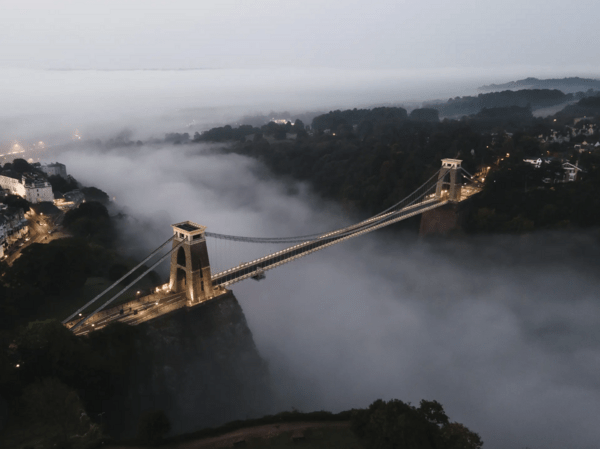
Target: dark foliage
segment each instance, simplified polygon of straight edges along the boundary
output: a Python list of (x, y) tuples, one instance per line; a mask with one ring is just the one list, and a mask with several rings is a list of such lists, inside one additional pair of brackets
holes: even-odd
[(435, 122), (439, 122), (439, 113), (437, 109), (431, 108), (422, 108), (420, 109), (415, 109), (410, 113), (409, 117), (411, 120), (424, 121)]
[(12, 163), (12, 170), (18, 173), (27, 173), (32, 171), (33, 169), (29, 163), (26, 160), (22, 159), (14, 159)]
[(21, 255), (10, 268), (4, 264), (0, 265), (4, 273), (0, 287), (0, 330), (11, 330), (21, 324), (35, 318), (42, 305), (48, 310), (48, 304), (61, 300), (63, 294), (75, 291), (83, 286), (89, 276), (106, 276), (115, 256), (112, 252), (98, 246), (90, 246), (86, 241), (79, 239), (59, 239), (46, 244), (33, 244), (23, 250)]
[(30, 208), (37, 214), (56, 217), (62, 212), (52, 202), (46, 201), (44, 202), (30, 204)]
[(351, 424), (353, 430), (365, 443), (367, 448), (382, 449), (480, 449), (483, 444), (479, 436), (460, 424), (450, 422), (441, 405), (435, 401), (422, 401), (419, 408), (414, 407), (399, 400), (391, 400), (387, 402), (378, 399), (370, 405), (368, 409), (356, 410), (352, 413)]
[(510, 82), (503, 84), (493, 84), (480, 87), (481, 90), (521, 89), (533, 88), (540, 89), (558, 89), (564, 92), (578, 90), (592, 91), (595, 89), (600, 91), (600, 81), (596, 79), (583, 78), (577, 77), (567, 77), (560, 79), (555, 78), (549, 79), (540, 79), (533, 77), (527, 77), (529, 78)]
[(74, 239), (59, 239), (46, 244), (34, 243), (22, 251), (22, 256), (15, 260), (12, 266), (7, 269), (3, 281), (11, 287), (17, 289), (31, 287), (43, 291), (45, 295), (54, 295), (83, 286), (91, 270), (90, 263), (92, 259), (90, 249), (85, 245)]
[(359, 125), (362, 121), (378, 122), (400, 120), (405, 120), (408, 116), (407, 111), (399, 107), (378, 107), (380, 108), (367, 109), (337, 110), (315, 117), (312, 122), (312, 128), (316, 130), (324, 130), (326, 129), (335, 130), (341, 125)]
[(28, 212), (30, 209), (30, 203), (25, 199), (19, 196), (10, 194), (6, 196), (1, 202), (7, 205), (7, 206), (12, 207), (19, 209), (23, 209), (24, 212)]
[(70, 191), (75, 190), (79, 188), (77, 181), (74, 178), (70, 177), (66, 179), (58, 175), (55, 175), (48, 177), (48, 180), (52, 186), (53, 193), (66, 193)]
[(159, 444), (170, 430), (171, 426), (170, 422), (165, 412), (161, 410), (151, 411), (147, 412), (141, 416), (138, 428), (138, 437), (143, 443), (154, 445)]
[(507, 90), (500, 92), (496, 92), (480, 94), (476, 97), (470, 96), (451, 98), (444, 104), (430, 104), (429, 107), (436, 108), (442, 116), (459, 116), (475, 114), (485, 108), (504, 108), (513, 106), (539, 108), (552, 106), (568, 102), (574, 98), (572, 94), (565, 94), (559, 90), (539, 89), (526, 89), (515, 91)]
[(531, 126), (534, 120), (532, 112), (529, 106), (522, 107), (518, 106), (510, 106), (508, 107), (483, 108), (476, 114), (464, 119), (471, 127), (480, 132), (490, 132), (495, 129), (501, 129), (514, 132), (515, 131), (521, 129), (525, 126)]
[(95, 201), (90, 201), (82, 204), (77, 208), (66, 213), (63, 223), (65, 227), (76, 237), (85, 239), (92, 242), (100, 244), (104, 246), (111, 246), (114, 242), (117, 236), (106, 207), (100, 203)]
[(182, 133), (184, 134), (176, 133), (165, 134), (165, 142), (170, 142), (176, 144), (186, 143), (188, 142), (190, 138), (189, 133)]
[[(40, 379), (55, 378), (76, 391), (81, 398), (89, 415), (93, 416), (102, 411), (110, 398), (125, 394), (129, 385), (129, 371), (135, 352), (135, 340), (138, 330), (134, 327), (119, 323), (111, 325), (86, 337), (77, 337), (56, 320), (33, 321), (17, 333), (15, 340), (17, 350), (13, 356), (19, 363), (17, 382), (0, 383), (0, 394), (9, 399), (16, 399), (25, 387)], [(13, 365), (5, 370), (16, 370)], [(0, 379), (10, 377), (0, 375)]]
[(122, 276), (126, 274), (129, 270), (127, 266), (121, 263), (115, 263), (109, 268), (108, 275), (109, 280), (114, 282), (121, 278)]
[(109, 219), (109, 215), (106, 207), (101, 204), (97, 202), (91, 201), (82, 204), (77, 208), (68, 212), (65, 214), (64, 223), (65, 227), (70, 225), (78, 220), (85, 218), (102, 220)]
[(236, 141), (240, 141), (249, 135), (259, 131), (258, 129), (248, 125), (242, 125), (234, 129), (229, 125), (225, 125), (227, 126), (210, 129), (202, 134), (195, 133), (194, 138), (194, 142), (213, 142)]
[(85, 197), (86, 202), (96, 202), (100, 203), (104, 205), (108, 205), (110, 201), (108, 194), (101, 190), (95, 187), (85, 187), (81, 189), (81, 190)]
[(583, 98), (575, 104), (566, 106), (566, 107), (555, 115), (557, 117), (580, 117), (587, 116), (592, 117), (600, 114), (600, 96), (589, 96), (591, 97)]
[(561, 228), (572, 226), (579, 227), (596, 226), (600, 224), (600, 198), (598, 194), (600, 187), (600, 164), (594, 168), (592, 164), (582, 181), (565, 183), (554, 183), (562, 178), (563, 170), (560, 162), (556, 161), (548, 163), (537, 169), (530, 165), (508, 158), (494, 171), (489, 175), (483, 192), (473, 199), (474, 206), (468, 218), (467, 229), (472, 232), (526, 232), (538, 229)]
[(475, 162), (471, 150), (479, 154), (485, 154), (486, 140), (459, 122), (434, 123), (408, 120), (374, 122), (362, 121), (355, 132), (349, 125), (339, 125), (335, 136), (321, 134), (302, 140), (269, 143), (255, 134), (255, 140), (233, 146), (228, 150), (260, 159), (277, 174), (292, 176), (297, 179), (309, 181), (317, 191), (324, 196), (338, 200), (353, 209), (368, 213), (378, 212), (396, 203), (412, 192), (439, 169), (440, 159), (444, 157), (461, 157), (464, 161), (463, 165), (469, 170), (474, 170)]

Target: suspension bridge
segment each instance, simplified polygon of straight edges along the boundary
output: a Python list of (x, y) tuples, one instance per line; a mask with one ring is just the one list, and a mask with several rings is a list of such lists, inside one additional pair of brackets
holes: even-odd
[[(286, 237), (249, 237), (228, 235), (206, 232), (206, 227), (190, 221), (172, 225), (173, 235), (136, 266), (106, 289), (66, 318), (62, 323), (78, 335), (83, 335), (117, 321), (133, 325), (151, 320), (181, 308), (196, 306), (221, 297), (229, 291), (225, 287), (249, 278), (259, 280), (264, 278), (267, 271), (338, 243), (365, 234), (451, 203), (457, 203), (478, 192), (481, 186), (462, 168), (460, 159), (442, 159), (442, 168), (416, 190), (401, 201), (376, 215), (352, 225), (325, 233)], [(216, 241), (284, 246), (284, 248), (233, 267), (212, 272), (207, 245), (209, 239)], [(155, 288), (154, 293), (108, 307), (168, 257), (171, 261), (169, 283)], [(99, 306), (93, 306), (148, 262), (158, 256), (158, 260)], [(171, 246), (165, 254), (160, 253), (170, 244)]]

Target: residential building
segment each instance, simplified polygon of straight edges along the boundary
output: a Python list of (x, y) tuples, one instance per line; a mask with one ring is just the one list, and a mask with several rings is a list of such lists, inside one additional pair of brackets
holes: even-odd
[(3, 257), (7, 247), (15, 241), (19, 239), (29, 232), (28, 223), (25, 217), (22, 209), (9, 207), (3, 204), (0, 204), (0, 246), (2, 247), (0, 257)]
[[(568, 162), (562, 162), (562, 167), (564, 171), (564, 176), (562, 180), (558, 180), (554, 182), (573, 182), (577, 180), (578, 174), (583, 171), (581, 168)], [(532, 165), (536, 168), (540, 168), (543, 163), (549, 163), (553, 159), (547, 158), (539, 158), (535, 159), (525, 159), (522, 161)], [(544, 182), (550, 182), (550, 179), (544, 179)]]
[(65, 165), (57, 162), (53, 163), (47, 164), (41, 166), (40, 169), (44, 172), (49, 176), (60, 176), (67, 180), (67, 173)]
[(60, 209), (64, 211), (73, 209), (77, 207), (85, 201), (85, 195), (79, 190), (73, 190), (62, 195), (62, 198), (55, 199), (54, 204)]
[(572, 182), (577, 180), (577, 176), (582, 170), (577, 166), (567, 162), (566, 162), (562, 164), (562, 167), (565, 171), (565, 175), (563, 179), (563, 182)]
[(52, 187), (45, 176), (37, 173), (26, 173), (20, 174), (10, 170), (4, 170), (0, 175), (0, 187), (8, 191), (12, 194), (20, 196), (24, 198), (31, 203), (37, 203), (47, 201), (53, 202), (54, 196), (52, 191)]

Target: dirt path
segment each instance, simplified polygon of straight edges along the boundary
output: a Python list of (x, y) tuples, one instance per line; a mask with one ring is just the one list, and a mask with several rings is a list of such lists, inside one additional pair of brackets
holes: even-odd
[[(324, 428), (342, 428), (349, 427), (349, 421), (343, 421), (339, 422), (303, 422), (291, 423), (271, 424), (241, 429), (220, 436), (203, 438), (164, 445), (160, 448), (177, 449), (211, 449), (233, 447), (234, 443), (255, 438), (260, 438), (269, 439), (286, 432), (303, 432), (309, 429)], [(133, 447), (111, 446), (106, 449), (145, 449), (146, 446)]]

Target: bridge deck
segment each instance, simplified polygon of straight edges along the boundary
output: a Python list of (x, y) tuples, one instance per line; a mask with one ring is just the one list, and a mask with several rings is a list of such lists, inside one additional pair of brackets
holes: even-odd
[(348, 232), (336, 231), (325, 235), (317, 239), (302, 243), (253, 261), (249, 262), (212, 276), (213, 285), (227, 286), (245, 279), (258, 275), (264, 271), (271, 269), (350, 238), (366, 233), (444, 205), (448, 201), (436, 199), (431, 199), (418, 204), (407, 207), (398, 212), (386, 214), (367, 220)]
[[(77, 335), (83, 335), (95, 330), (101, 329), (111, 323), (117, 321), (133, 325), (148, 321), (172, 311), (186, 306), (186, 300), (185, 293), (174, 293), (168, 293), (151, 295), (113, 307), (104, 310), (96, 314), (73, 332)], [(69, 328), (74, 327), (84, 316), (65, 324)]]
[[(409, 218), (449, 203), (449, 191), (439, 190), (444, 178), (440, 177), (428, 187), (429, 182), (435, 179), (436, 174), (422, 186), (403, 200), (382, 213), (353, 225), (315, 237), (311, 236), (288, 238), (266, 238), (226, 236), (214, 233), (212, 237), (243, 241), (251, 241), (261, 243), (299, 242), (296, 245), (216, 274), (211, 276), (214, 294), (199, 304), (207, 303), (222, 296), (226, 292), (225, 287), (250, 277), (261, 278), (264, 272), (330, 246)], [(188, 305), (185, 292), (175, 293), (165, 291), (140, 298), (118, 306), (101, 310), (122, 293), (117, 294), (87, 317), (80, 313), (119, 282), (153, 256), (174, 238), (172, 237), (142, 262), (105, 291), (79, 309), (63, 322), (69, 328), (77, 335), (82, 335), (104, 327), (113, 322), (118, 321), (132, 325), (136, 325), (156, 318)], [(481, 190), (481, 186), (476, 183), (469, 187), (461, 188), (459, 198), (453, 197), (452, 202), (462, 201)], [(183, 240), (136, 279), (132, 284), (156, 266), (183, 244)], [(412, 204), (399, 210), (400, 204)], [(433, 188), (437, 188), (437, 193), (431, 193)], [(77, 319), (66, 321), (77, 315)], [(455, 160), (443, 160), (452, 162)]]

